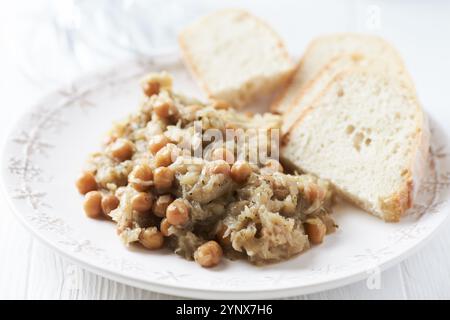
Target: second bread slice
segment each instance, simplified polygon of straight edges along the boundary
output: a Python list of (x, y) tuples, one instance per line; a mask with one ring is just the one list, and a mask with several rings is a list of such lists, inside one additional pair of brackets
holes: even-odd
[(377, 70), (384, 73), (390, 77), (400, 78), (406, 81), (406, 74), (400, 74), (398, 70), (384, 60), (372, 55), (365, 55), (358, 53), (354, 53), (352, 54), (343, 54), (335, 57), (324, 67), (320, 70), (316, 76), (300, 89), (291, 105), (283, 112), (283, 121), (282, 132), (288, 132), (289, 130), (295, 123), (305, 108), (309, 107), (313, 102), (329, 84), (332, 79), (342, 72), (353, 67), (369, 67), (373, 70)]
[(317, 38), (310, 43), (287, 87), (280, 93), (271, 106), (272, 112), (285, 113), (296, 100), (300, 92), (310, 85), (321, 72), (336, 56), (349, 55), (355, 55), (377, 60), (381, 63), (385, 64), (392, 74), (397, 73), (399, 78), (401, 78), (413, 88), (413, 84), (401, 58), (394, 47), (383, 39), (377, 36), (352, 33), (344, 33), (340, 34), (335, 34), (325, 35)]

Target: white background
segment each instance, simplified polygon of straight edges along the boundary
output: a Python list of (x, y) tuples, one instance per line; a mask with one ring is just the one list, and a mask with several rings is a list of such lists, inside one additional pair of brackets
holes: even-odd
[[(186, 23), (217, 7), (244, 7), (267, 20), (282, 35), (294, 57), (300, 56), (306, 45), (315, 35), (340, 31), (351, 31), (375, 33), (384, 36), (399, 49), (416, 83), (420, 98), (425, 108), (450, 108), (450, 1), (443, 1), (292, 1), (169, 1), (100, 0), (16, 1), (0, 0), (0, 136), (2, 141), (16, 118), (45, 93), (83, 73), (107, 66), (134, 56), (176, 49), (176, 34)], [(126, 286), (83, 270), (66, 261), (31, 237), (12, 215), (5, 201), (0, 197), (0, 298), (56, 299), (60, 298), (81, 299), (144, 299), (175, 298)], [(450, 298), (450, 224), (447, 224), (435, 238), (415, 255), (398, 265), (382, 273), (380, 289), (369, 289), (365, 281), (330, 291), (294, 298), (303, 299), (383, 299)]]

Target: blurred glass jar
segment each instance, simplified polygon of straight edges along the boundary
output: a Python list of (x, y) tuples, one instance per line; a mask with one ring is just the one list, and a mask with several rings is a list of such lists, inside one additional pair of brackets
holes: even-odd
[(33, 2), (27, 1), (11, 6), (11, 17), (5, 25), (10, 31), (7, 44), (11, 57), (24, 75), (39, 85), (43, 83), (54, 84), (95, 68), (133, 57), (170, 52), (177, 49), (177, 34), (182, 27), (209, 9), (206, 1), (196, 0), (178, 1), (172, 0), (42, 0)]

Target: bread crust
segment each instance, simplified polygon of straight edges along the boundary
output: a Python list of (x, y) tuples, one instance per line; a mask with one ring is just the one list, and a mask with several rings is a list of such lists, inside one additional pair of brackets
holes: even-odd
[[(422, 116), (418, 119), (417, 128), (417, 133), (420, 137), (417, 141), (415, 149), (409, 167), (405, 176), (405, 183), (403, 188), (389, 198), (381, 200), (383, 205), (386, 209), (385, 216), (385, 220), (391, 222), (397, 222), (413, 205), (418, 193), (419, 188), (422, 182), (426, 172), (429, 155), (430, 137), (429, 125), (428, 120), (424, 112), (420, 110)], [(421, 109), (416, 98), (417, 107)]]
[[(396, 79), (400, 85), (405, 91), (409, 93), (408, 98), (416, 107), (416, 112), (420, 115), (417, 119), (416, 124), (416, 133), (417, 137), (415, 147), (415, 152), (411, 152), (411, 156), (408, 167), (405, 169), (403, 186), (397, 191), (379, 200), (379, 205), (381, 212), (373, 210), (372, 206), (356, 199), (344, 191), (334, 186), (338, 194), (342, 197), (374, 215), (379, 217), (387, 222), (398, 222), (408, 209), (412, 208), (419, 188), (426, 171), (429, 153), (429, 144), (430, 134), (428, 120), (418, 100), (415, 90), (408, 84)], [(283, 137), (282, 146), (286, 146), (291, 138), (293, 131), (302, 124), (308, 114), (313, 111), (316, 104), (334, 84), (356, 70), (369, 74), (370, 68), (353, 67), (341, 72), (331, 80), (321, 94), (317, 96), (312, 105), (303, 111), (296, 122)]]

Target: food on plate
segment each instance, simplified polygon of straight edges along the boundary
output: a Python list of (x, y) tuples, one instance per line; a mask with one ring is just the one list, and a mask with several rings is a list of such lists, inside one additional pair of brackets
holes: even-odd
[(401, 58), (393, 46), (378, 36), (349, 33), (342, 34), (332, 34), (319, 37), (312, 41), (297, 66), (296, 70), (290, 80), (289, 85), (285, 87), (271, 105), (271, 111), (281, 113), (288, 113), (290, 107), (294, 104), (302, 90), (307, 90), (318, 75), (333, 71), (337, 67), (342, 66), (342, 62), (335, 65), (327, 71), (323, 70), (336, 56), (349, 55), (353, 56), (357, 60), (360, 58), (372, 60), (384, 70), (400, 78), (414, 89), (414, 86)]
[(425, 115), (410, 84), (399, 77), (394, 77), (370, 68), (354, 68), (337, 75), (315, 101), (303, 111), (300, 117), (287, 133), (285, 144), (282, 149), (282, 156), (298, 168), (328, 181), (334, 186), (341, 195), (371, 213), (387, 221), (398, 221), (405, 211), (411, 207), (421, 178), (428, 153), (429, 134)]
[[(166, 246), (184, 258), (194, 260), (203, 267), (212, 267), (218, 264), (223, 256), (234, 258), (243, 257), (256, 264), (262, 264), (287, 259), (309, 248), (311, 244), (321, 244), (325, 235), (334, 231), (336, 226), (329, 214), (333, 201), (333, 193), (328, 183), (310, 175), (287, 174), (282, 165), (275, 159), (251, 161), (250, 153), (278, 144), (278, 139), (263, 143), (264, 139), (248, 137), (244, 153), (239, 153), (236, 145), (227, 143), (220, 144), (215, 139), (205, 140), (204, 136), (211, 128), (223, 134), (228, 130), (259, 130), (266, 136), (280, 128), (281, 122), (280, 116), (267, 113), (251, 115), (237, 112), (224, 102), (214, 101), (204, 104), (172, 92), (172, 80), (167, 73), (149, 74), (143, 81), (142, 86), (145, 97), (139, 110), (123, 121), (115, 124), (108, 135), (103, 149), (91, 155), (85, 170), (76, 183), (79, 192), (85, 195), (84, 207), (88, 218), (110, 218), (116, 223), (118, 235), (125, 244), (139, 243), (144, 247), (152, 251)], [(201, 148), (205, 153), (194, 153)]]
[[(426, 117), (418, 101), (412, 81), (397, 51), (382, 39), (374, 36), (351, 34), (338, 34), (319, 37), (311, 43), (295, 71), (285, 47), (278, 35), (263, 22), (243, 10), (223, 10), (204, 17), (182, 31), (179, 41), (186, 64), (211, 99), (207, 104), (172, 91), (172, 78), (165, 72), (148, 74), (141, 82), (144, 99), (139, 110), (112, 128), (102, 150), (91, 155), (86, 169), (76, 182), (79, 192), (85, 196), (84, 209), (89, 218), (113, 220), (117, 226), (117, 234), (126, 245), (137, 243), (150, 250), (166, 247), (206, 268), (218, 266), (223, 256), (233, 259), (244, 258), (255, 264), (264, 264), (284, 260), (324, 241), (324, 236), (335, 231), (336, 225), (330, 215), (335, 193), (385, 221), (397, 221), (412, 206), (428, 155), (429, 135)], [(267, 94), (285, 84), (284, 88), (271, 106), (271, 110), (279, 114), (253, 114), (237, 112), (233, 107), (242, 107), (260, 95)], [(281, 164), (273, 151), (280, 149), (279, 129), (282, 129)]]
[(259, 95), (269, 93), (286, 81), (293, 71), (294, 65), (281, 38), (264, 22), (245, 11), (233, 9), (229, 9), (216, 12), (202, 18), (183, 30), (179, 38), (180, 46), (186, 63), (199, 83), (210, 97), (227, 101), (235, 107), (241, 107)]

